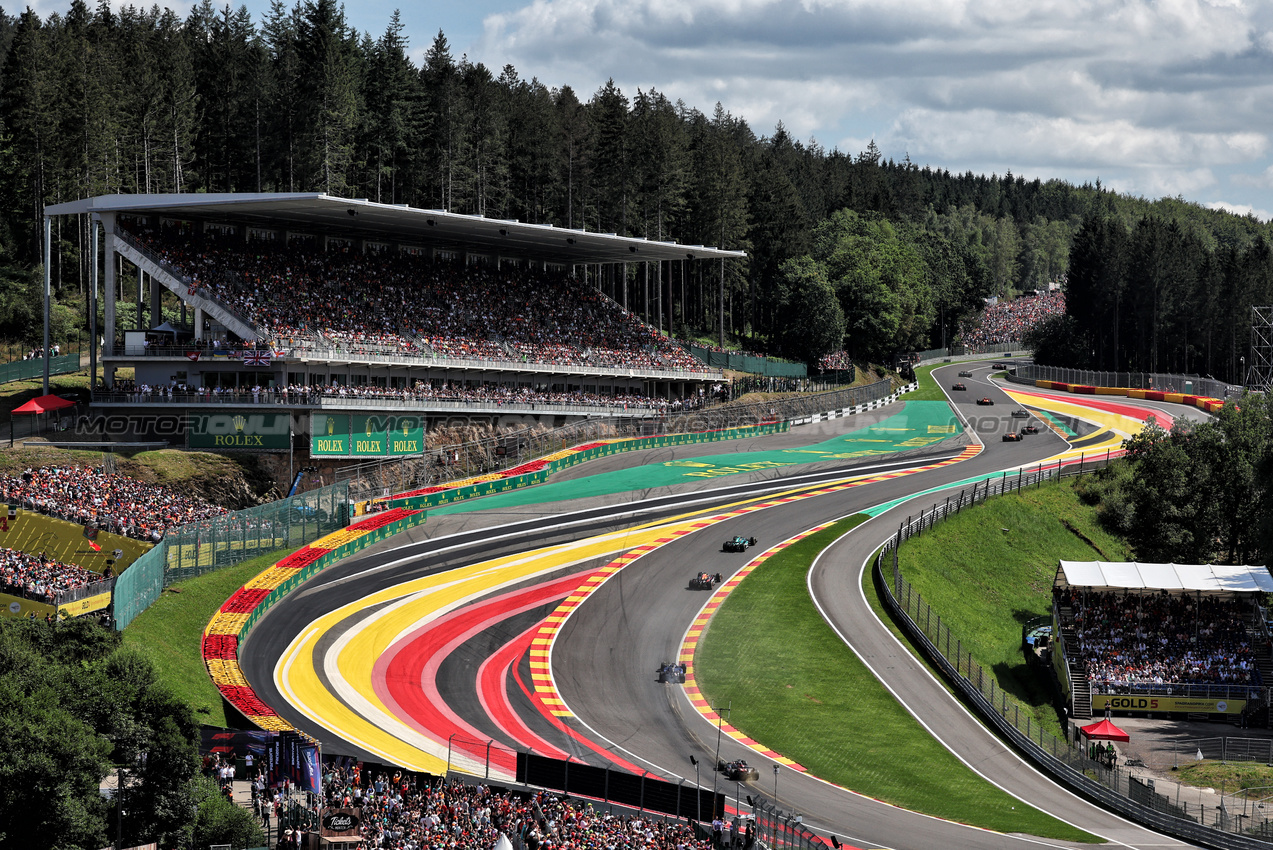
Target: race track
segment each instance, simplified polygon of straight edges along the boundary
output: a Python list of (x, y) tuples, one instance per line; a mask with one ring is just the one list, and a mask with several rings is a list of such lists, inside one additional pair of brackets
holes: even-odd
[[(440, 773), (449, 766), (498, 778), (509, 777), (516, 749), (619, 767), (692, 782), (691, 753), (708, 765), (701, 778), (709, 783), (717, 728), (695, 710), (682, 687), (658, 683), (658, 666), (674, 659), (709, 594), (688, 590), (688, 578), (700, 569), (730, 576), (755, 554), (723, 554), (720, 541), (737, 534), (758, 537), (760, 551), (827, 521), (897, 502), (826, 550), (810, 573), (810, 588), (825, 617), (912, 714), (970, 767), (1028, 803), (1124, 847), (1188, 846), (1139, 828), (1062, 791), (997, 742), (875, 618), (859, 589), (865, 560), (905, 517), (937, 499), (912, 494), (1065, 454), (1102, 452), (1138, 427), (1130, 415), (1189, 413), (1178, 405), (1102, 400), (1104, 410), (1080, 411), (1073, 396), (1051, 400), (1038, 390), (991, 384), (987, 367), (951, 365), (933, 373), (943, 388), (960, 379), (969, 389), (951, 393), (954, 412), (985, 447), (959, 445), (955, 420), (896, 416), (906, 403), (765, 438), (616, 456), (575, 468), (552, 482), (584, 480), (628, 466), (672, 465), (719, 472), (718, 454), (802, 450), (873, 425), (871, 438), (883, 446), (890, 431), (912, 430), (935, 436), (909, 438), (924, 456), (876, 460), (862, 450), (822, 453), (814, 465), (758, 464), (741, 472), (625, 492), (594, 492), (585, 499), (513, 500), (494, 510), (452, 512), (324, 572), (276, 606), (257, 624), (241, 655), (245, 673), (259, 695), (288, 720), (323, 741), (325, 749)], [(854, 846), (903, 848), (1069, 846), (1028, 837), (987, 832), (896, 809), (785, 768), (778, 803), (804, 813), (805, 824)], [(1048, 426), (1018, 442), (1000, 442), (1001, 433), (1021, 427), (1011, 411), (1023, 406), (1053, 411), (1033, 418)], [(768, 777), (773, 761), (727, 737), (720, 758), (745, 758)], [(954, 378), (960, 368), (972, 368), (974, 378)], [(996, 404), (975, 405), (985, 395)]]

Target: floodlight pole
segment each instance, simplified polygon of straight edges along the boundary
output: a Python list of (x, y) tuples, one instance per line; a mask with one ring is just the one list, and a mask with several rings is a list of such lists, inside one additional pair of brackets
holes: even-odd
[[(716, 817), (715, 806), (717, 790), (717, 782), (720, 764), (720, 751), (721, 735), (723, 720), (721, 713), (722, 709), (718, 708), (713, 708), (718, 718), (718, 733), (716, 747), (716, 768), (713, 772), (713, 816)], [(730, 712), (732, 721), (732, 698), (724, 710)], [(723, 817), (724, 813), (722, 810), (721, 814)]]
[(49, 395), (49, 379), (50, 365), (49, 361), (50, 329), (51, 268), (51, 216), (45, 215), (43, 220), (44, 224), (44, 292), (43, 315), (43, 395)]

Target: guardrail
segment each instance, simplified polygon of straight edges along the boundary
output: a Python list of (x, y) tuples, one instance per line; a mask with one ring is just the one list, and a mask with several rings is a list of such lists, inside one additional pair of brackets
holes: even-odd
[(1178, 805), (1126, 768), (1113, 767), (1098, 759), (1089, 758), (1083, 748), (1056, 737), (1032, 719), (1032, 712), (998, 686), (994, 676), (975, 661), (950, 628), (901, 574), (897, 553), (902, 542), (929, 529), (947, 517), (987, 499), (1069, 476), (1083, 474), (1105, 465), (1114, 454), (1108, 452), (1097, 459), (1062, 464), (978, 482), (902, 523), (896, 535), (887, 540), (877, 555), (874, 574), (886, 607), (925, 655), (955, 687), (959, 694), (998, 734), (1066, 788), (1121, 815), (1163, 833), (1207, 846), (1238, 850), (1268, 850), (1268, 844), (1245, 833), (1271, 834), (1273, 821), (1235, 815), (1244, 805), (1238, 798), (1218, 796), (1218, 803)]
[(1175, 373), (1132, 373), (1080, 370), (1027, 363), (1017, 366), (1017, 378), (1032, 381), (1042, 380), (1086, 386), (1147, 390), (1224, 399), (1233, 394), (1240, 394), (1244, 388), (1200, 376)]

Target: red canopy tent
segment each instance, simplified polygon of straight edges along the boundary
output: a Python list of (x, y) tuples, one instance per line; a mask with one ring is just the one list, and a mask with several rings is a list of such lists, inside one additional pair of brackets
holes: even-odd
[[(12, 410), (12, 414), (41, 414), (63, 409), (69, 407), (74, 407), (77, 403), (54, 395), (50, 394), (35, 398)], [(10, 421), (11, 427), (10, 446), (12, 447), (14, 442), (13, 423), (12, 415)]]
[(1081, 727), (1080, 732), (1090, 740), (1103, 740), (1123, 742), (1129, 742), (1129, 735), (1110, 721), (1108, 717), (1099, 722), (1085, 727)]
[(38, 414), (62, 409), (74, 406), (75, 402), (51, 394), (38, 397), (31, 400), (12, 411), (13, 414)]

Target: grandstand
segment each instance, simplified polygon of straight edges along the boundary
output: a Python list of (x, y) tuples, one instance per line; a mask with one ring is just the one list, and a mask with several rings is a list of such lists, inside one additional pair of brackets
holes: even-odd
[(1053, 663), (1069, 702), (1070, 716), (1080, 720), (1107, 709), (1132, 713), (1225, 716), (1235, 716), (1267, 704), (1266, 694), (1273, 681), (1273, 659), (1270, 655), (1270, 633), (1262, 601), (1273, 588), (1273, 577), (1264, 566), (1189, 565), (1060, 561), (1053, 586)]
[[(724, 376), (660, 333), (664, 303), (636, 282), (663, 279), (673, 265), (713, 264), (698, 270), (707, 279), (744, 253), (304, 193), (104, 196), (46, 207), (46, 217), (87, 214), (101, 222), (105, 241), (102, 373), (92, 405), (101, 429), (170, 440), (205, 449), (287, 450), (291, 435), (310, 433), (313, 412), (353, 414), (350, 428), (386, 412), (416, 414), (429, 426), (458, 415), (495, 424), (528, 416), (551, 425), (596, 415), (648, 418), (698, 403)], [(161, 307), (166, 289), (179, 299), (182, 321), (165, 323)], [(121, 274), (137, 281), (135, 311), (119, 303)], [(120, 368), (133, 369), (131, 381), (115, 380)], [(397, 426), (376, 422), (374, 431)]]

